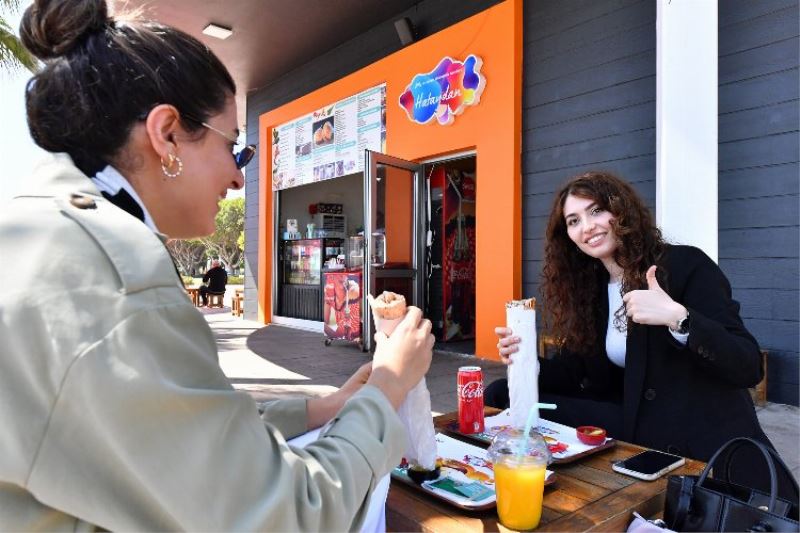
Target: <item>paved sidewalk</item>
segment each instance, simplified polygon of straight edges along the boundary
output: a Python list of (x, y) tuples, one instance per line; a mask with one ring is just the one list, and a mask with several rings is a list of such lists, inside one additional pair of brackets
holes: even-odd
[[(218, 309), (201, 309), (215, 334), (220, 352), (220, 365), (235, 387), (250, 392), (257, 400), (293, 396), (318, 396), (337, 389), (362, 364), (370, 360), (355, 344), (339, 341), (326, 348), (322, 334), (301, 331), (279, 326), (264, 326), (258, 323), (231, 317), (230, 308)], [(456, 374), (459, 366), (474, 364), (483, 368), (485, 384), (505, 375), (505, 366), (501, 364), (445, 352), (436, 351), (427, 378), (428, 387), (431, 393), (432, 410), (437, 414), (457, 409), (456, 390)], [(797, 407), (779, 404), (769, 404), (756, 409), (762, 426), (796, 477), (800, 479), (800, 411)]]
[[(231, 317), (229, 309), (217, 310), (201, 309), (216, 335), (220, 351), (220, 366), (235, 386), (249, 392), (259, 399), (281, 396), (315, 396), (329, 392), (342, 385), (359, 366), (369, 361), (369, 356), (354, 343), (335, 341), (326, 348), (323, 335), (279, 326), (263, 326), (257, 323)], [(504, 365), (467, 356), (436, 351), (426, 380), (431, 394), (432, 409), (438, 414), (457, 409), (456, 390), (456, 374), (459, 366), (474, 365), (482, 367), (486, 383), (505, 376), (506, 369)]]

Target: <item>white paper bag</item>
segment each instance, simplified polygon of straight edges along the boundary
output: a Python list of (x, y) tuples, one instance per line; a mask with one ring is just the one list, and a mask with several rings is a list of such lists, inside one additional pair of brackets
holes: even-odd
[[(434, 470), (437, 454), (437, 447), (432, 419), (430, 396), (424, 375), (421, 380), (408, 394), (397, 412), (406, 430), (406, 450), (405, 457), (410, 464), (419, 466), (426, 470)], [(388, 320), (384, 320), (377, 316), (373, 310), (373, 318), (376, 330), (390, 336), (402, 318)]]
[[(524, 428), (531, 407), (539, 401), (538, 386), (539, 369), (536, 325), (535, 298), (525, 300), (511, 301), (506, 304), (507, 325), (512, 331), (512, 335), (521, 339), (518, 345), (519, 350), (511, 356), (513, 363), (508, 366), (508, 382), (510, 405), (510, 413), (513, 426), (519, 428)], [(534, 420), (534, 427), (538, 426), (538, 420)]]
[(426, 470), (434, 470), (437, 454), (437, 447), (435, 437), (435, 432), (432, 420), (430, 394), (426, 384), (426, 380), (424, 376), (419, 383), (410, 391), (401, 405), (398, 414), (406, 428), (407, 443), (405, 456), (409, 463), (418, 465)]

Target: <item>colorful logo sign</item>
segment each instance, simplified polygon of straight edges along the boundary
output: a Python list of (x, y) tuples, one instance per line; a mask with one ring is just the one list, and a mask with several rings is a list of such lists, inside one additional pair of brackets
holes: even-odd
[(474, 55), (469, 55), (463, 63), (448, 57), (443, 58), (432, 72), (415, 75), (411, 83), (401, 95), (398, 102), (406, 112), (410, 120), (420, 124), (426, 124), (435, 117), (441, 126), (451, 124), (455, 116), (461, 114), (466, 106), (478, 105), (487, 80), (480, 72), (482, 60)]

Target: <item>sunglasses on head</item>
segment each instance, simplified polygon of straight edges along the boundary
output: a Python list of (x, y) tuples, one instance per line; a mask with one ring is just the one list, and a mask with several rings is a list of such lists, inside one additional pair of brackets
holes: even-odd
[[(242, 147), (238, 151), (234, 151), (232, 154), (237, 169), (242, 169), (251, 161), (256, 152), (256, 146), (252, 144), (245, 145), (232, 136), (216, 128), (201, 120), (194, 118), (189, 115), (183, 114), (183, 117), (190, 120), (198, 123), (202, 126), (220, 135), (229, 141), (233, 143), (234, 147)], [(149, 114), (149, 111), (139, 115), (139, 120), (145, 120)]]

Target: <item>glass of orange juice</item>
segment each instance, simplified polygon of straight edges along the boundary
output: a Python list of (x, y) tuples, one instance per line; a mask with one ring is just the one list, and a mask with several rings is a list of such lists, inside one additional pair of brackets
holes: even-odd
[(502, 524), (511, 529), (520, 530), (535, 529), (540, 523), (546, 468), (550, 460), (550, 454), (544, 439), (533, 430), (526, 437), (523, 430), (510, 428), (502, 431), (496, 435), (489, 449), (489, 458), (493, 463), (498, 515)]

